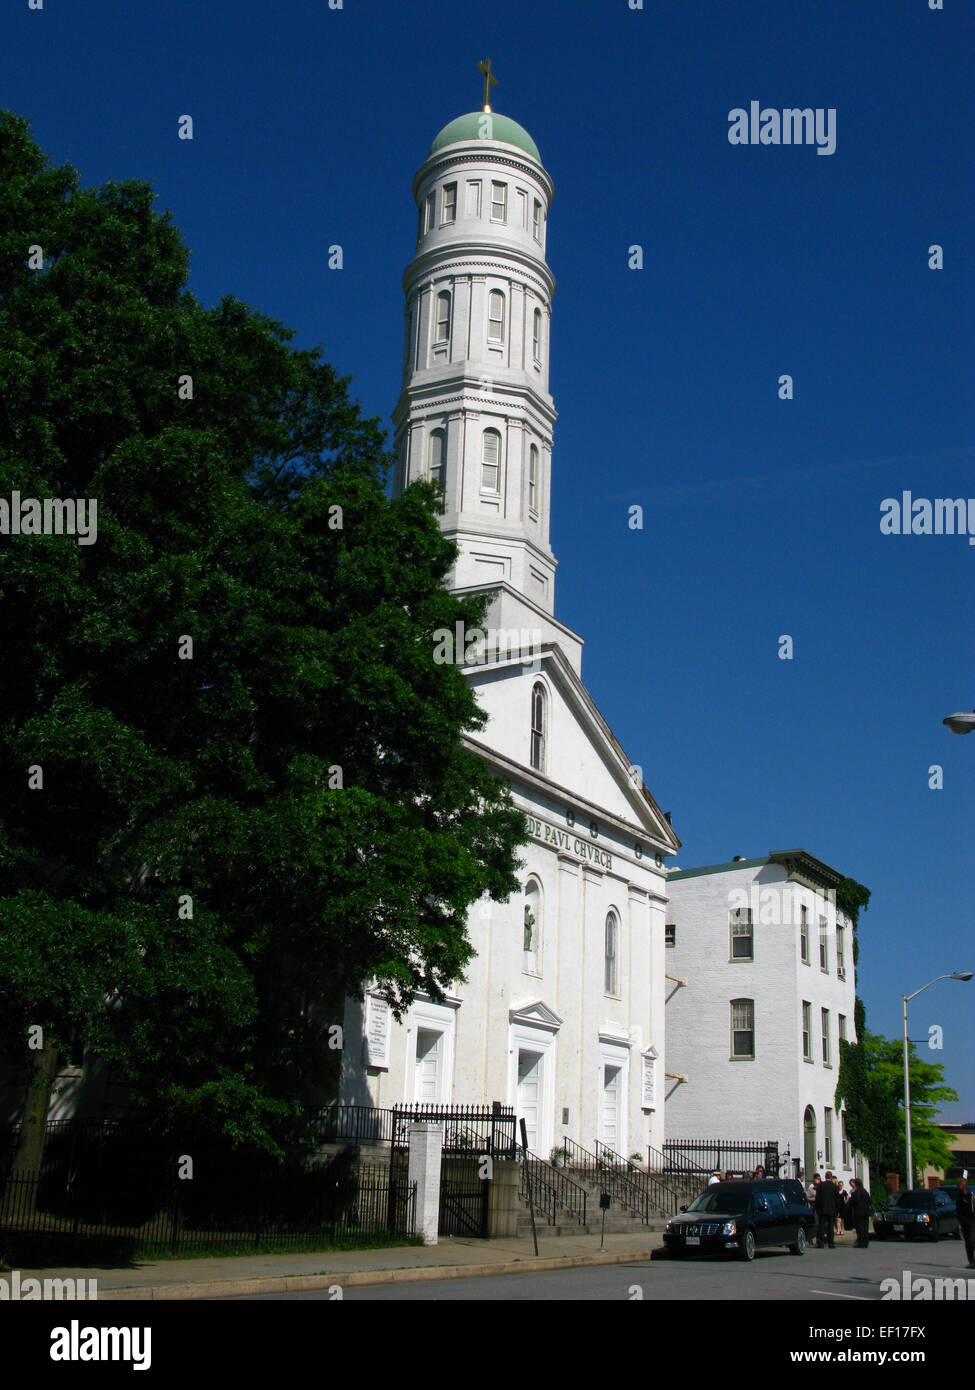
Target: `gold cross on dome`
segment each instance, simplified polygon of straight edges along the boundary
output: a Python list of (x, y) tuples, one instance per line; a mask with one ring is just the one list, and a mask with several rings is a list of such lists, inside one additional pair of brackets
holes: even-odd
[(497, 80), (491, 72), (491, 59), (484, 61), (480, 61), (478, 65), (480, 70), (484, 75), (484, 97), (482, 110), (486, 112), (491, 112), (490, 99), (490, 88), (497, 85)]

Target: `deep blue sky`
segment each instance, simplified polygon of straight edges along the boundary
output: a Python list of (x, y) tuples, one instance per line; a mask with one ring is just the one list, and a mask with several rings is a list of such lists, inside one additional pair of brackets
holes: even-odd
[[(387, 421), (399, 389), (403, 319), (400, 277), (415, 247), (411, 178), (441, 126), (481, 103), (477, 60), (490, 55), (499, 80), (493, 105), (529, 129), (556, 184), (547, 250), (555, 275), (551, 384), (557, 407), (552, 538), (558, 560), (557, 615), (587, 638), (583, 678), (683, 841), (682, 868), (801, 846), (870, 887), (874, 896), (861, 924), (860, 988), (873, 1030), (899, 1035), (899, 996), (948, 971), (974, 967), (975, 739), (949, 735), (941, 717), (975, 705), (974, 547), (959, 537), (881, 536), (880, 503), (885, 496), (975, 497), (973, 414), (973, 17), (958, 0), (933, 13), (925, 0), (659, 2), (631, 12), (624, 0), (348, 1), (332, 12), (323, 0), (89, 0), (84, 5), (10, 0), (0, 16), (0, 103), (28, 117), (50, 157), (75, 164), (87, 184), (130, 177), (151, 179), (192, 247), (192, 288), (207, 303), (229, 292), (296, 328), (301, 344), (323, 343), (368, 412)], [(962, 1098), (943, 1118), (975, 1119), (975, 986), (944, 982), (912, 1004), (911, 1037), (943, 1026), (945, 1074)], [(838, 149), (730, 146), (727, 112), (754, 99), (769, 107), (836, 107)], [(797, 399), (779, 401), (776, 379), (793, 374)], [(945, 270), (927, 269), (929, 244), (944, 245)], [(329, 272), (326, 248), (341, 243), (346, 268)], [(177, 140), (177, 118), (194, 116), (193, 143)], [(630, 244), (644, 246), (645, 270), (626, 268)], [(645, 530), (628, 530), (627, 508), (645, 507)], [(796, 659), (778, 660), (777, 638), (792, 635)], [(944, 766), (944, 790), (928, 789), (930, 765)]]

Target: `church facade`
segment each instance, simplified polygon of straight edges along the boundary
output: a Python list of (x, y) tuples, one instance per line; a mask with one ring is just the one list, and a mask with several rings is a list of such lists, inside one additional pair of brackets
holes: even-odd
[(406, 1101), (513, 1104), (526, 1123), (530, 1150), (546, 1158), (564, 1135), (589, 1148), (596, 1138), (624, 1156), (663, 1145), (666, 866), (680, 843), (581, 681), (582, 639), (554, 617), (555, 560), (549, 541), (554, 405), (547, 384), (554, 279), (544, 258), (553, 185), (526, 130), (486, 107), (454, 120), (438, 135), (412, 184), (419, 217), (416, 252), (404, 275), (406, 322), (402, 393), (394, 411), (397, 490), (422, 477), (444, 485), (443, 529), (459, 545), (451, 589), (488, 595), (487, 631), (478, 649), (445, 639), (444, 660), (452, 649), (490, 720), (470, 744), (510, 787), (514, 803), (526, 813), (530, 838), (522, 852), (521, 892), (502, 904), (485, 898), (472, 908), (468, 930), (477, 955), (445, 1003), (420, 999), (399, 1024), (376, 995), (347, 1001), (341, 1101), (385, 1107)]

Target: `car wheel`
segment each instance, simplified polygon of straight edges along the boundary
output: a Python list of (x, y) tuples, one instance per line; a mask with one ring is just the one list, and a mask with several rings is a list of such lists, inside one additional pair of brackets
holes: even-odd
[(804, 1255), (806, 1247), (806, 1238), (804, 1226), (799, 1225), (796, 1230), (795, 1241), (788, 1246), (791, 1254), (799, 1256)]
[(756, 1247), (754, 1232), (749, 1229), (744, 1232), (741, 1251), (741, 1258), (746, 1261), (750, 1261), (754, 1260)]

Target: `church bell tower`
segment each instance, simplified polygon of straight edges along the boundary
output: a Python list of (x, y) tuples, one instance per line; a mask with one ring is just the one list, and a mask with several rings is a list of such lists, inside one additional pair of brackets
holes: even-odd
[(554, 614), (555, 561), (549, 542), (551, 460), (555, 409), (548, 389), (550, 324), (554, 279), (545, 261), (546, 229), (554, 189), (533, 140), (519, 124), (490, 110), (490, 88), (496, 81), (485, 63), (483, 109), (456, 118), (439, 133), (412, 184), (419, 217), (416, 252), (403, 277), (406, 324), (402, 391), (394, 412), (397, 491), (416, 478), (442, 481), (444, 492), (443, 532), (458, 543), (459, 555), (448, 583), (456, 590), (505, 582), (546, 614)]

